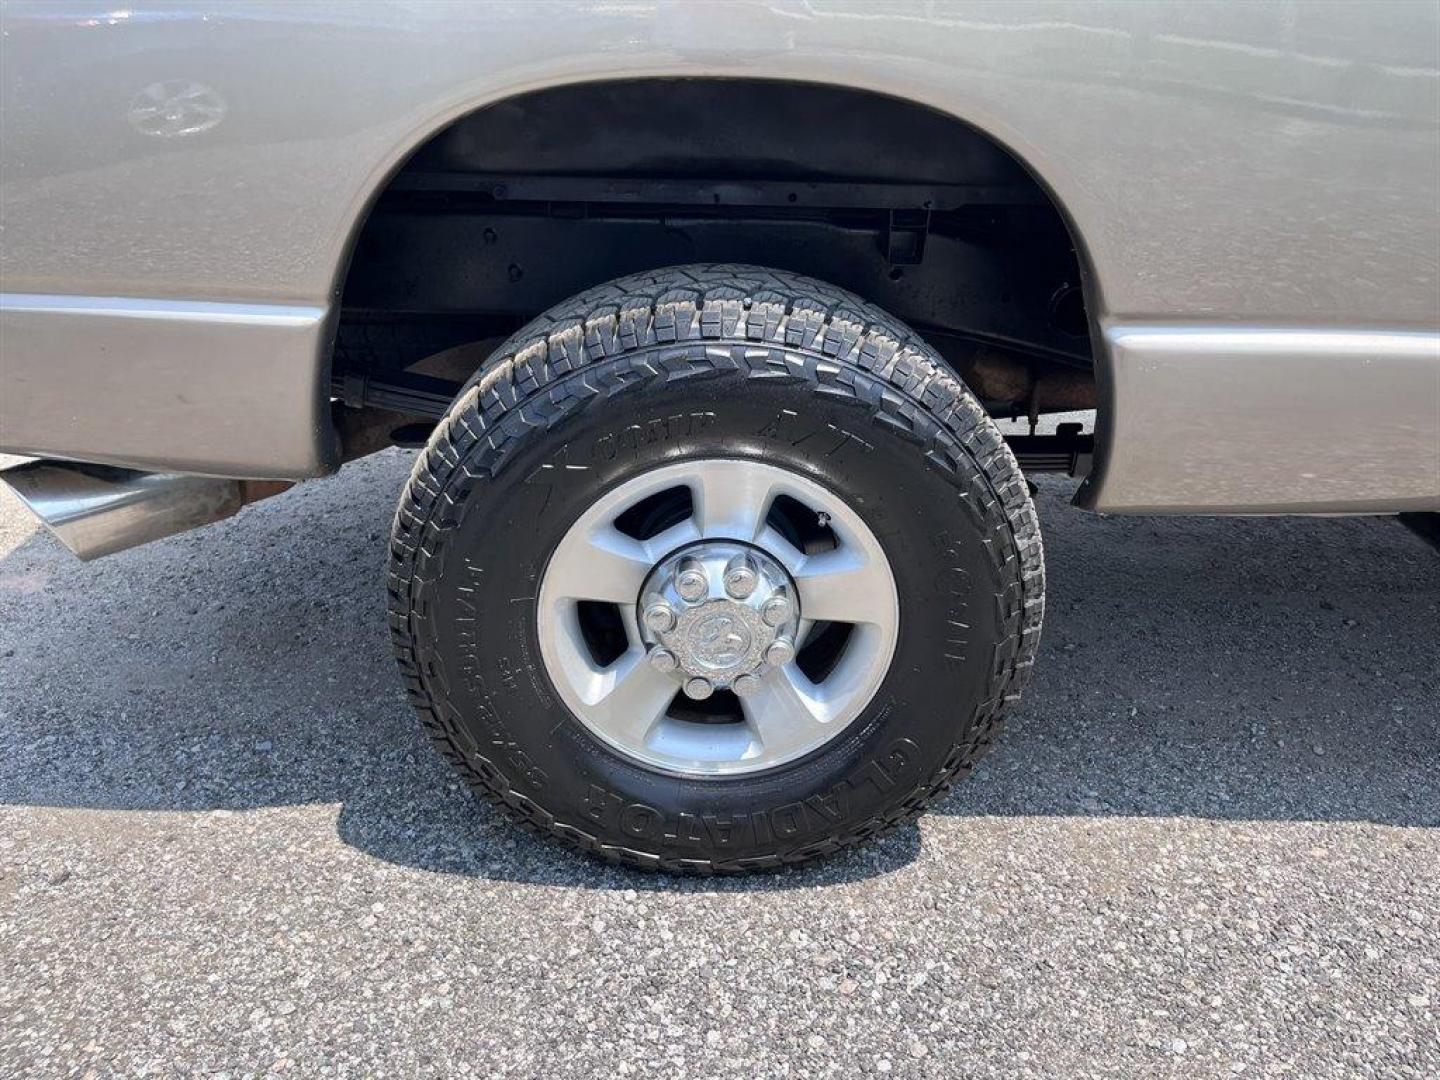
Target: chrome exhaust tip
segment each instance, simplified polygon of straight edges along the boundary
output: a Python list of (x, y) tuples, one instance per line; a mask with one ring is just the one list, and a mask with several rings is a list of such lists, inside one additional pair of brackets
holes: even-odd
[(290, 486), (179, 474), (150, 473), (102, 465), (51, 460), (37, 460), (0, 471), (0, 476), (42, 523), (74, 556), (87, 561), (231, 516), (247, 502)]

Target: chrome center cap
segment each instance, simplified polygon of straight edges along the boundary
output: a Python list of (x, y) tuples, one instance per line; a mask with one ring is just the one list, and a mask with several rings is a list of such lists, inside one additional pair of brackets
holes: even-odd
[(674, 674), (691, 698), (706, 698), (716, 689), (731, 689), (743, 695), (754, 691), (762, 674), (793, 659), (800, 614), (796, 589), (787, 571), (778, 561), (760, 549), (730, 541), (701, 541), (672, 554), (654, 567), (643, 585), (640, 598), (641, 634), (654, 667)]
[(764, 649), (777, 637), (774, 628), (766, 626), (755, 609), (743, 603), (727, 599), (715, 599), (680, 612), (675, 630), (670, 634), (658, 635), (663, 643), (669, 637), (681, 668), (685, 673), (702, 675), (724, 686), (737, 675), (756, 668), (762, 663)]

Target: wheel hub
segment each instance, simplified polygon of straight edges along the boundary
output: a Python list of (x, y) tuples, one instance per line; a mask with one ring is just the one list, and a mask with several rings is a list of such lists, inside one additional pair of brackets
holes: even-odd
[(705, 699), (716, 689), (729, 689), (743, 696), (754, 691), (765, 673), (793, 659), (800, 615), (796, 586), (783, 565), (761, 549), (736, 542), (706, 540), (685, 547), (657, 563), (646, 578), (640, 595), (641, 633), (652, 666), (673, 675), (690, 698)]

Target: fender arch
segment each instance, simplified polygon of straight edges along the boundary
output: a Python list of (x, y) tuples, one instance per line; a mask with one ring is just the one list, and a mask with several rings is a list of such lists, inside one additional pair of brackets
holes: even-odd
[(682, 75), (669, 74), (582, 76), (455, 99), (417, 119), (366, 179), (348, 217), (349, 225), (335, 261), (331, 287), (332, 302), (337, 309), (323, 362), (328, 374), (338, 310), (362, 234), (379, 200), (411, 163), (463, 125), (495, 109), (513, 107), (548, 95), (610, 89), (623, 85), (640, 86), (674, 80), (687, 86), (714, 85), (836, 91), (937, 117), (1006, 157), (1032, 182), (1065, 225), (1078, 269), (1099, 402), (1096, 419), (1096, 447), (1092, 468), (1076, 495), (1077, 505), (1092, 505), (1109, 457), (1113, 387), (1110, 358), (1103, 328), (1104, 301), (1101, 280), (1081, 227), (1052, 179), (1061, 169), (1045, 159), (1043, 151), (999, 119), (978, 108), (963, 114), (922, 94), (902, 95), (855, 80), (792, 79), (777, 75), (738, 74), (720, 71), (700, 75), (689, 69)]

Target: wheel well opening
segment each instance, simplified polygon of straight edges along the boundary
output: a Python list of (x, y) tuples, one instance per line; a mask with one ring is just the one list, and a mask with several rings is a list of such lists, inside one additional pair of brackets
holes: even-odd
[(501, 339), (553, 304), (593, 285), (629, 273), (684, 263), (751, 263), (806, 274), (843, 286), (891, 312), (926, 336), (996, 416), (1028, 416), (1096, 407), (1095, 369), (1081, 263), (1062, 212), (1020, 162), (990, 136), (949, 115), (898, 98), (832, 85), (745, 79), (651, 78), (573, 85), (537, 91), (486, 106), (451, 123), (421, 146), (381, 192), (357, 238), (344, 284), (333, 362), (336, 381), (416, 375), (450, 380), (467, 377)]

